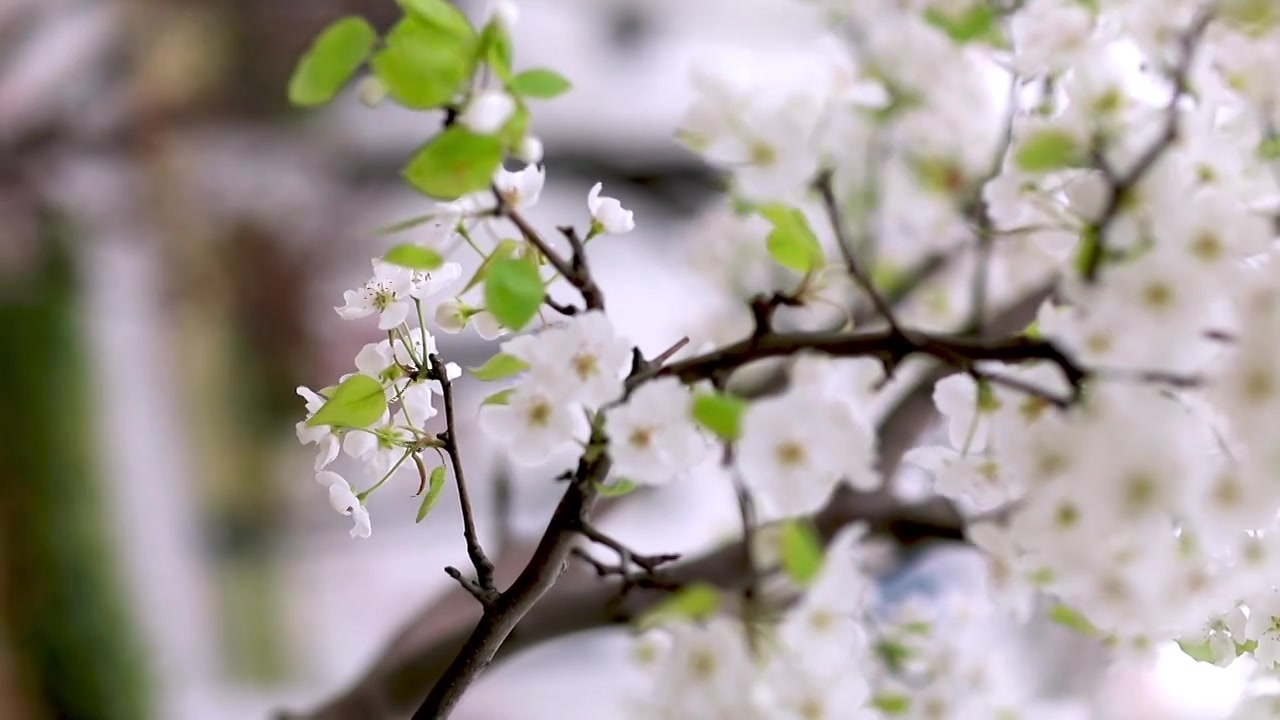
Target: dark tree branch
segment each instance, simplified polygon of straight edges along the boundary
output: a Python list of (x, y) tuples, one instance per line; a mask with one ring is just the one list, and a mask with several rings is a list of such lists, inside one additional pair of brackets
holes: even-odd
[(1092, 283), (1096, 281), (1106, 255), (1108, 230), (1120, 214), (1126, 200), (1155, 164), (1177, 140), (1179, 135), (1179, 103), (1189, 91), (1189, 76), (1199, 43), (1214, 13), (1211, 4), (1200, 11), (1190, 26), (1179, 38), (1179, 59), (1168, 75), (1173, 85), (1172, 95), (1165, 108), (1161, 133), (1139, 156), (1132, 166), (1122, 174), (1102, 160), (1101, 154), (1096, 152), (1096, 167), (1110, 183), (1110, 191), (1098, 219), (1091, 224), (1085, 240), (1093, 242), (1087, 249), (1082, 268), (1082, 275), (1087, 282)]
[[(494, 566), (486, 555), (480, 542), (456, 438), (456, 429), (452, 383), (448, 377), (446, 366), (438, 355), (430, 355), (429, 377), (438, 381), (441, 386), (445, 412), (446, 428), (438, 437), (450, 459), (454, 472), (464, 526), (464, 534), (468, 553), (476, 572), (476, 583), (462, 582), (463, 586), (483, 603), (490, 604), (497, 598), (497, 591), (494, 584)], [(461, 582), (464, 578), (456, 568), (445, 568), (448, 574)]]
[[(432, 621), (441, 616), (432, 607), (399, 635), (382, 657), (351, 689), (310, 713), (285, 717), (295, 720), (350, 720), (354, 718), (393, 718), (405, 716), (420, 704), (427, 688), (441, 680), (473, 644), (476, 631), (451, 624), (430, 633)], [(621, 583), (601, 583), (593, 577), (563, 580), (526, 614), (514, 628), (506, 627), (498, 657), (582, 631), (624, 622), (641, 614), (666, 595), (652, 592), (621, 593)], [(872, 533), (891, 536), (903, 547), (937, 539), (960, 540), (964, 537), (959, 514), (942, 498), (907, 506), (887, 492), (857, 493), (841, 485), (822, 509), (810, 517), (825, 543), (851, 522), (866, 522)], [(892, 478), (903, 455), (913, 446), (920, 431), (936, 416), (931, 399), (933, 385), (954, 370), (940, 366), (933, 368), (894, 407), (880, 423), (878, 435), (878, 465), (883, 478)], [(704, 581), (725, 589), (741, 590), (743, 546), (738, 542), (662, 570), (662, 590)], [(1039, 289), (1004, 311), (990, 330), (1007, 332), (1027, 325), (1049, 290)], [(563, 509), (566, 503), (581, 497), (576, 492), (562, 501), (556, 517), (573, 517), (574, 508)], [(488, 618), (495, 611), (489, 608), (479, 624), (486, 626), (497, 621)], [(549, 541), (545, 533), (538, 548)]]
[(816, 186), (822, 198), (825, 210), (836, 236), (836, 241), (845, 263), (847, 270), (861, 290), (865, 293), (878, 313), (894, 332), (901, 332), (893, 310), (876, 288), (870, 277), (864, 272), (855, 256), (851, 241), (849, 237), (844, 218), (834, 194), (832, 173), (828, 170), (819, 175)]

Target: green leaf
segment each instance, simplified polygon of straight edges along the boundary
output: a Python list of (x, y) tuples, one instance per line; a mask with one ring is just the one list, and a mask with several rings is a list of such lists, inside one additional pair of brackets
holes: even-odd
[(427, 271), (439, 269), (444, 261), (441, 255), (434, 250), (413, 244), (402, 244), (394, 247), (384, 255), (383, 260), (389, 263), (414, 270)]
[(509, 238), (500, 241), (495, 248), (478, 267), (476, 271), (459, 294), (463, 294), (483, 281), (490, 267), (499, 260), (513, 257), (518, 245), (517, 241)]
[(552, 70), (544, 68), (536, 68), (523, 71), (512, 78), (509, 84), (509, 88), (512, 93), (522, 96), (540, 99), (550, 99), (563, 94), (571, 89), (572, 85), (567, 79)]
[(719, 610), (721, 602), (721, 592), (708, 583), (693, 583), (679, 590), (641, 616), (637, 621), (641, 628), (653, 627), (666, 621), (678, 620), (705, 621), (715, 616)]
[(598, 484), (597, 488), (599, 496), (604, 497), (617, 497), (626, 495), (634, 491), (638, 487), (632, 480), (625, 478), (621, 478), (611, 484)]
[(1260, 159), (1267, 160), (1275, 160), (1280, 159), (1280, 136), (1271, 136), (1262, 140), (1257, 149), (1257, 154)]
[(824, 263), (822, 249), (805, 216), (800, 210), (778, 203), (772, 203), (758, 207), (758, 213), (772, 223), (773, 227), (766, 240), (768, 252), (774, 260), (785, 267), (799, 272), (806, 273), (822, 267)]
[(421, 522), (433, 508), (440, 496), (444, 486), (445, 476), (445, 466), (438, 466), (431, 471), (429, 478), (429, 487), (422, 501), (418, 510), (415, 522)]
[(451, 3), (444, 0), (398, 0), (399, 4), (407, 14), (424, 24), (437, 28), (455, 37), (466, 39), (471, 39), (475, 37), (475, 31), (466, 17), (461, 11)]
[(974, 41), (983, 40), (999, 45), (1003, 39), (999, 31), (999, 13), (992, 3), (981, 1), (954, 15), (949, 14), (935, 8), (928, 8), (925, 13), (925, 21), (946, 33), (954, 41), (959, 44), (965, 44)]
[(470, 369), (473, 376), (477, 379), (483, 381), (490, 381), (508, 378), (528, 369), (528, 365), (517, 357), (504, 353), (497, 353), (479, 367)]
[(300, 60), (291, 77), (288, 87), (288, 98), (292, 104), (300, 106), (315, 106), (329, 102), (345, 84), (367, 58), (376, 40), (376, 32), (364, 19), (352, 16), (343, 18), (329, 25), (316, 39)]
[(823, 561), (823, 548), (820, 540), (811, 524), (800, 520), (791, 520), (783, 523), (780, 528), (780, 550), (783, 569), (795, 582), (803, 586), (810, 584), (820, 571)]
[(445, 200), (453, 200), (466, 194), (488, 188), (502, 159), (502, 147), (500, 139), (494, 136), (476, 135), (458, 125), (442, 132), (413, 157), (402, 172), (407, 181), (424, 194)]
[(1197, 661), (1211, 664), (1215, 664), (1216, 658), (1210, 649), (1208, 640), (1198, 643), (1190, 643), (1180, 639), (1177, 643), (1180, 649), (1188, 656)]
[(536, 265), (528, 259), (500, 259), (493, 263), (486, 275), (484, 294), (486, 307), (502, 325), (512, 330), (520, 330), (535, 316), (545, 297), (545, 290)]
[(724, 440), (735, 440), (740, 434), (741, 415), (747, 406), (745, 401), (736, 397), (715, 393), (707, 393), (696, 396), (692, 403), (692, 417), (701, 425)]
[(471, 78), (475, 67), (475, 35), (463, 35), (435, 24), (417, 21), (410, 15), (397, 23), (385, 39), (385, 47), (375, 55), (369, 64), (389, 93), (400, 104), (413, 109), (428, 109), (442, 106), (453, 100)]
[(355, 374), (343, 381), (333, 392), (326, 403), (310, 418), (306, 421), (306, 425), (311, 427), (323, 425), (357, 428), (367, 427), (379, 419), (386, 409), (386, 397), (382, 386), (378, 381), (367, 375)]
[(1082, 615), (1073, 609), (1063, 604), (1057, 604), (1050, 608), (1048, 615), (1049, 619), (1081, 634), (1091, 637), (1097, 637), (1101, 634), (1098, 629)]
[(871, 700), (871, 705), (883, 713), (890, 715), (898, 715), (905, 714), (910, 708), (910, 698), (904, 695), (890, 694), (877, 694)]
[(510, 399), (516, 388), (506, 388), (490, 395), (482, 400), (481, 406), (490, 405), (509, 405)]
[(1074, 136), (1063, 130), (1052, 128), (1046, 128), (1037, 131), (1022, 139), (1015, 154), (1014, 161), (1017, 168), (1025, 172), (1034, 173), (1050, 172), (1079, 164), (1083, 159), (1083, 150)]
[(875, 644), (875, 652), (884, 664), (892, 671), (896, 673), (902, 672), (905, 668), (907, 661), (911, 659), (913, 655), (912, 649), (904, 644), (890, 640), (883, 640)]
[(513, 53), (512, 43), (509, 35), (503, 26), (496, 21), (492, 21), (482, 30), (480, 42), (480, 59), (490, 66), (499, 79), (506, 83), (513, 79), (511, 73)]

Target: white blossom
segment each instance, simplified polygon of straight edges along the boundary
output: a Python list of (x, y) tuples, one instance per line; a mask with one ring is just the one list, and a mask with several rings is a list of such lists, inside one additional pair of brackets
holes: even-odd
[(588, 428), (584, 414), (557, 394), (527, 380), (516, 386), (506, 404), (494, 404), (482, 406), (480, 414), (480, 426), (489, 437), (504, 447), (509, 457), (518, 464), (530, 466), (544, 461), (563, 448), (586, 439)]
[(328, 489), (329, 502), (333, 509), (343, 515), (351, 516), (354, 524), (350, 532), (351, 538), (368, 538), (371, 534), (371, 526), (369, 513), (358, 498), (352, 491), (350, 484), (340, 475), (334, 472), (325, 470), (316, 473), (316, 481)]
[(604, 233), (613, 234), (624, 234), (630, 232), (635, 226), (632, 211), (624, 209), (618, 200), (610, 197), (601, 197), (602, 183), (597, 182), (591, 189), (588, 196), (588, 207), (593, 219), (593, 229), (597, 227)]
[(506, 204), (514, 209), (524, 209), (532, 206), (537, 203), (545, 182), (545, 170), (543, 166), (536, 164), (527, 164), (521, 171), (511, 172), (500, 166), (497, 170), (494, 179), (494, 185)]
[(296, 424), (296, 432), (299, 442), (306, 444), (314, 444), (318, 446), (314, 467), (315, 471), (320, 472), (337, 458), (341, 446), (342, 432), (329, 425), (308, 426), (306, 423), (326, 402), (325, 398), (306, 387), (300, 385), (296, 390), (297, 394), (304, 399), (307, 414), (305, 419)]
[(675, 378), (661, 378), (638, 388), (622, 406), (612, 409), (606, 416), (606, 431), (611, 440), (610, 449), (614, 472), (619, 476), (644, 484), (664, 484), (700, 462), (712, 449), (708, 440), (693, 422), (689, 410), (691, 399), (688, 388)]
[(508, 94), (502, 90), (490, 89), (475, 94), (457, 119), (463, 126), (476, 133), (486, 135), (499, 131), (516, 109), (516, 101)]

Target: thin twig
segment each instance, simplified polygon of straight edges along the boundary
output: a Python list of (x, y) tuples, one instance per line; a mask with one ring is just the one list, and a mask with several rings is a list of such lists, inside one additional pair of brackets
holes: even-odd
[[(489, 604), (495, 601), (499, 595), (494, 584), (494, 566), (485, 553), (479, 539), (461, 460), (461, 455), (456, 440), (456, 427), (452, 386), (445, 365), (438, 355), (429, 356), (430, 368), (430, 377), (440, 383), (445, 411), (446, 429), (437, 438), (444, 443), (444, 450), (449, 456), (453, 468), (463, 520), (465, 537), (468, 553), (476, 572), (476, 586), (480, 593), (473, 592), (483, 603)], [(462, 579), (455, 569), (450, 575), (458, 579)], [(471, 591), (471, 587), (464, 583), (464, 587)]]
[[(760, 573), (756, 555), (756, 535), (757, 523), (754, 499), (750, 491), (740, 477), (735, 477), (734, 482), (742, 529), (743, 537), (741, 545), (743, 570), (746, 580), (742, 589), (742, 597), (743, 601), (742, 614), (747, 643), (753, 654), (758, 653), (759, 647), (757, 632), (762, 615), (759, 608), (760, 596)], [(726, 446), (726, 463), (731, 459), (730, 448)]]
[(823, 172), (815, 183), (823, 200), (824, 206), (836, 237), (836, 242), (845, 262), (848, 271), (858, 285), (871, 301), (878, 312), (894, 332), (901, 332), (893, 311), (858, 263), (845, 224), (844, 218), (834, 194), (832, 173), (828, 170)]
[(1096, 281), (1106, 254), (1107, 231), (1116, 219), (1130, 193), (1179, 137), (1179, 103), (1189, 90), (1189, 75), (1200, 40), (1213, 16), (1213, 7), (1202, 8), (1190, 26), (1179, 39), (1180, 58), (1169, 74), (1173, 86), (1172, 95), (1165, 109), (1161, 133), (1140, 155), (1127, 172), (1121, 174), (1103, 162), (1096, 166), (1110, 182), (1110, 190), (1103, 209), (1097, 220), (1091, 224), (1090, 231), (1093, 243), (1084, 261), (1082, 273), (1084, 280), (1091, 283)]

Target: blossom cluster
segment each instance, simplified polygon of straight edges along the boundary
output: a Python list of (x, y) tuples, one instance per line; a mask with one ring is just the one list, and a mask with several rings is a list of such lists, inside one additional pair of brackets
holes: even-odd
[[(1049, 711), (987, 648), (985, 624), (1019, 622), (1049, 598), (1073, 626), (1130, 653), (1177, 641), (1196, 658), (1226, 664), (1245, 654), (1270, 671), (1280, 659), (1280, 285), (1272, 263), (1280, 196), (1280, 86), (1272, 77), (1280, 45), (1280, 9), (1254, 0), (1025, 0), (822, 0), (796, 6), (827, 19), (825, 34), (804, 48), (794, 74), (775, 84), (730, 68), (700, 66), (693, 75), (697, 97), (677, 132), (684, 144), (724, 172), (732, 201), (696, 237), (690, 260), (732, 307), (690, 345), (649, 361), (612, 323), (586, 266), (589, 242), (633, 231), (634, 215), (597, 183), (587, 192), (585, 233), (564, 225), (567, 250), (540, 236), (520, 214), (538, 202), (546, 178), (542, 143), (528, 131), (524, 101), (560, 93), (567, 82), (546, 70), (513, 74), (499, 38), (518, 18), (513, 4), (499, 2), (477, 42), (491, 42), (481, 64), (502, 82), (461, 82), (449, 100), (446, 128), (405, 171), (429, 195), (449, 197), (401, 228), (419, 237), (374, 262), (374, 276), (335, 309), (344, 320), (372, 319), (387, 338), (359, 352), (355, 372), (324, 392), (299, 388), (308, 409), (298, 439), (319, 446), (315, 470), (335, 509), (354, 518), (353, 536), (369, 536), (364, 498), (413, 461), (427, 485), (422, 453), (456, 453), (451, 434), (425, 430), (460, 370), (441, 361), (430, 329), (505, 339), (498, 354), (471, 374), (480, 381), (514, 380), (481, 403), (480, 426), (517, 465), (542, 465), (571, 449), (614, 487), (731, 476), (744, 500), (744, 542), (773, 521), (804, 524), (836, 492), (886, 493), (877, 430), (889, 404), (929, 384), (942, 427), (903, 454), (964, 517), (964, 535), (986, 562), (991, 603), (882, 603), (863, 564), (861, 533), (847, 529), (833, 541), (816, 577), (796, 577), (800, 591), (771, 618), (754, 617), (760, 597), (744, 597), (741, 615), (686, 613), (640, 639), (654, 691), (639, 702), (640, 716), (677, 718), (1038, 717)], [(753, 400), (731, 391), (718, 351), (787, 357), (784, 384)], [(371, 484), (361, 492), (329, 468), (342, 451), (363, 465)], [(461, 146), (497, 166), (472, 179), (451, 162)], [(545, 292), (555, 282), (576, 287), (586, 307), (558, 303)], [(472, 253), (478, 269), (466, 282), (457, 259)], [(937, 362), (926, 369), (905, 361), (916, 353)], [(501, 167), (508, 156), (527, 163), (517, 172)]]

